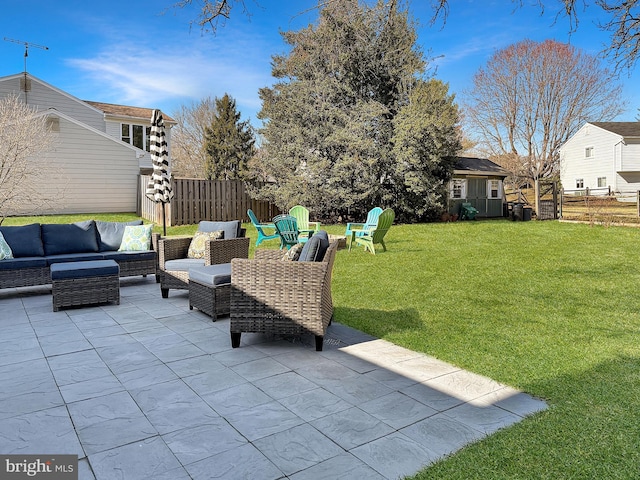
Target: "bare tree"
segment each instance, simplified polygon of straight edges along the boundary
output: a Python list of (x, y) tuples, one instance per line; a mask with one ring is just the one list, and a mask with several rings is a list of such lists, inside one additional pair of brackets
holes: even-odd
[(58, 199), (58, 192), (52, 190), (51, 179), (56, 176), (55, 167), (47, 164), (46, 154), (51, 151), (54, 142), (54, 138), (48, 123), (47, 115), (43, 113), (39, 114), (36, 109), (24, 103), (18, 95), (12, 94), (0, 100), (0, 225), (6, 216), (18, 214), (41, 213)]
[(208, 97), (199, 102), (193, 103), (189, 106), (181, 106), (178, 112), (171, 114), (177, 122), (171, 133), (172, 171), (174, 175), (193, 178), (205, 178), (205, 169), (207, 154), (204, 149), (205, 137), (205, 131), (212, 123), (216, 114), (216, 106), (214, 98)]
[[(577, 31), (580, 15), (586, 8), (601, 8), (605, 14), (606, 20), (598, 24), (600, 29), (610, 34), (610, 44), (601, 52), (610, 58), (615, 66), (616, 71), (626, 70), (630, 71), (636, 64), (640, 51), (640, 0), (595, 0), (594, 6), (590, 6), (585, 0), (547, 0), (536, 0), (532, 3), (539, 8), (542, 13), (547, 9), (547, 5), (553, 4), (556, 12), (556, 21), (561, 17), (567, 17), (569, 21), (569, 32)], [(445, 24), (449, 11), (449, 0), (431, 0), (434, 13), (430, 23), (434, 24), (440, 20)], [(525, 5), (524, 0), (511, 0), (519, 9)]]
[(467, 119), (473, 131), (478, 133), (483, 144), (494, 156), (516, 156), (520, 158), (524, 171), (538, 188), (538, 180), (558, 173), (559, 159), (559, 147), (587, 121), (610, 121), (624, 110), (625, 104), (621, 99), (621, 87), (613, 80), (610, 72), (602, 67), (597, 59), (569, 45), (549, 40), (540, 43), (528, 40), (524, 40), (497, 52), (490, 58), (485, 68), (481, 68), (473, 77), (473, 89), (468, 95)]
[[(608, 19), (598, 25), (602, 30), (610, 33), (611, 39), (609, 46), (604, 49), (603, 53), (610, 56), (615, 65), (617, 70), (626, 69), (631, 70), (635, 65), (638, 59), (640, 42), (640, 0), (595, 0), (595, 6), (601, 8)], [(234, 8), (241, 8), (244, 14), (250, 16), (250, 11), (247, 7), (245, 0), (201, 0), (198, 15), (194, 22), (204, 30), (215, 34), (218, 26), (224, 26), (225, 22), (229, 19)], [(578, 28), (580, 14), (586, 7), (595, 8), (588, 5), (585, 0), (535, 0), (531, 3), (544, 13), (548, 4), (553, 4), (556, 11), (556, 20), (561, 17), (567, 17), (569, 21), (569, 28), (572, 33)], [(445, 24), (449, 11), (449, 0), (430, 0), (434, 13), (431, 20), (432, 25), (440, 20)], [(195, 0), (181, 0), (173, 5), (176, 8), (192, 7)], [(524, 0), (512, 0), (518, 9), (526, 5)], [(318, 0), (318, 8), (329, 3), (334, 0)], [(398, 0), (388, 0), (388, 4), (393, 7)], [(255, 5), (259, 7), (259, 2), (254, 0)]]

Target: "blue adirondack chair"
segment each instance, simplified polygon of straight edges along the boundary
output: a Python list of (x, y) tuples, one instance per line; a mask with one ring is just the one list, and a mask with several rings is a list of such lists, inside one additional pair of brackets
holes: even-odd
[(379, 207), (375, 207), (369, 211), (365, 223), (355, 223), (353, 222), (347, 223), (345, 234), (346, 238), (350, 238), (352, 230), (356, 231), (356, 236), (362, 236), (366, 231), (374, 229), (377, 225), (379, 216), (383, 211), (383, 209)]
[[(280, 235), (275, 231), (275, 227), (273, 223), (260, 223), (252, 210), (248, 208), (247, 213), (253, 225), (256, 229), (258, 233), (258, 237), (255, 245), (259, 246), (262, 241), (266, 240), (279, 239)], [(263, 229), (273, 229), (275, 233), (269, 234), (265, 233)]]

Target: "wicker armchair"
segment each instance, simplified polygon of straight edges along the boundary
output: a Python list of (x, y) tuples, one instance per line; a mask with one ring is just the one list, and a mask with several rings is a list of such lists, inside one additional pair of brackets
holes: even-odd
[(230, 330), (232, 347), (239, 347), (242, 332), (294, 335), (309, 333), (315, 336), (316, 351), (322, 351), (324, 336), (333, 316), (333, 307), (331, 291), (331, 281), (333, 265), (339, 242), (335, 241), (330, 244), (321, 262), (281, 261), (283, 254), (280, 250), (256, 250), (255, 258), (250, 260), (236, 258), (231, 261), (231, 283)]
[[(230, 263), (233, 258), (248, 258), (250, 238), (245, 237), (246, 229), (242, 228), (240, 232), (240, 236), (235, 238), (207, 241), (204, 259), (200, 261), (192, 261), (196, 259), (188, 259), (188, 252), (192, 237), (179, 237), (175, 238), (163, 237), (158, 241), (158, 267), (160, 279), (162, 298), (168, 298), (169, 289), (188, 289), (189, 266), (197, 266)], [(166, 269), (166, 263), (171, 260), (184, 260), (184, 269)]]

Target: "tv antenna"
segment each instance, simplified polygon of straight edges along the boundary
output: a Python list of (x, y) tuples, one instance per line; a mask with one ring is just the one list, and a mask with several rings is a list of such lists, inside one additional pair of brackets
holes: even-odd
[(45, 46), (33, 43), (15, 39), (4, 37), (4, 40), (10, 42), (24, 45), (25, 49), (24, 54), (24, 72), (26, 75), (27, 69), (27, 63), (28, 51), (29, 47), (40, 48), (38, 49), (49, 50), (49, 48)]

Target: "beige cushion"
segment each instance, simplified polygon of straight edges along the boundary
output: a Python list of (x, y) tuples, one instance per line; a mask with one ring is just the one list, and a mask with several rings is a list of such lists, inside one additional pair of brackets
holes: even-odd
[(193, 258), (200, 259), (204, 258), (206, 249), (206, 242), (209, 240), (218, 240), (224, 238), (224, 231), (218, 230), (219, 231), (207, 232), (203, 232), (197, 231), (194, 235), (190, 244), (188, 251), (188, 258)]

